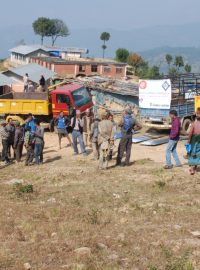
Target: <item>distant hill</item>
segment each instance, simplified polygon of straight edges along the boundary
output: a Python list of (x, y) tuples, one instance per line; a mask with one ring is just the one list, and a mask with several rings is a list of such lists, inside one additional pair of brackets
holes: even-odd
[(166, 71), (167, 67), (167, 65), (165, 59), (166, 54), (171, 54), (173, 57), (177, 55), (182, 55), (184, 59), (184, 62), (189, 64), (192, 65), (192, 71), (195, 72), (200, 72), (200, 47), (197, 48), (193, 47), (173, 47), (175, 48), (169, 47), (158, 47), (160, 48), (156, 48), (146, 51), (140, 52), (140, 53), (144, 58), (148, 60), (151, 65), (156, 65), (160, 66), (162, 71)]

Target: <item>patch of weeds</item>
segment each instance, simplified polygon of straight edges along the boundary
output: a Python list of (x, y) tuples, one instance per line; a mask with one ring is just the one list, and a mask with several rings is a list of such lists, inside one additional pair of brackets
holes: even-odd
[[(194, 270), (194, 268), (190, 260), (189, 261), (190, 253), (189, 251), (186, 251), (183, 255), (178, 257), (174, 255), (172, 251), (166, 247), (165, 246), (161, 246), (161, 250), (165, 260), (164, 268), (162, 267), (163, 270)], [(148, 270), (159, 270), (162, 268), (160, 268), (152, 264), (148, 267)]]
[(92, 225), (96, 224), (99, 224), (99, 213), (98, 209), (92, 209), (88, 214), (88, 219), (89, 223), (94, 224)]
[(156, 168), (158, 169), (153, 169), (152, 171), (152, 175), (157, 176), (159, 177), (163, 175), (164, 171), (164, 169), (162, 168)]
[(150, 265), (148, 268), (148, 270), (158, 270), (160, 269), (156, 266)]
[(164, 189), (166, 185), (166, 182), (161, 180), (155, 182), (156, 186), (160, 189)]
[(16, 195), (19, 196), (24, 195), (22, 194), (32, 193), (34, 192), (33, 187), (33, 185), (31, 184), (24, 185), (20, 183), (17, 183), (13, 185), (13, 189)]
[(183, 255), (178, 257), (174, 256), (173, 252), (169, 249), (163, 246), (161, 248), (164, 255), (167, 261), (165, 266), (165, 270), (194, 270), (192, 264), (189, 259), (190, 255), (190, 252), (188, 251), (186, 251)]
[(77, 206), (81, 206), (81, 203), (79, 199), (77, 198), (73, 198), (73, 199), (72, 203), (76, 205)]
[(143, 159), (136, 161), (136, 164), (141, 165), (148, 164), (146, 163), (152, 162), (152, 160), (147, 158), (148, 159)]

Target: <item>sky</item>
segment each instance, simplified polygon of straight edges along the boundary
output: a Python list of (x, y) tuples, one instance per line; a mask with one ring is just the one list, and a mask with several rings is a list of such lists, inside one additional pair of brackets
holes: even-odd
[(151, 26), (170, 25), (187, 24), (189, 23), (200, 22), (199, 10), (200, 10), (200, 0), (74, 0), (76, 1), (67, 0), (0, 0), (1, 11), (0, 22), (0, 28), (4, 26), (21, 25), (31, 25), (34, 20), (41, 16), (53, 18), (58, 18), (63, 19), (70, 29), (86, 29), (90, 28), (99, 29), (107, 29), (130, 30), (134, 28), (143, 28)]

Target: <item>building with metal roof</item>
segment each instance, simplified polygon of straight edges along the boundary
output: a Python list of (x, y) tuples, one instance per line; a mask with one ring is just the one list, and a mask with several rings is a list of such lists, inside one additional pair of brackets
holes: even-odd
[(11, 87), (14, 82), (13, 79), (8, 77), (1, 73), (0, 74), (0, 95), (7, 93), (5, 92), (9, 92), (11, 91)]
[(4, 72), (4, 75), (16, 80), (23, 81), (23, 78), (27, 72), (29, 77), (29, 78), (32, 82), (37, 83), (39, 82), (41, 75), (43, 75), (46, 81), (47, 81), (55, 75), (55, 74), (53, 71), (46, 68), (40, 65), (33, 63), (29, 64), (20, 66)]
[(11, 53), (11, 57), (10, 55), (11, 62), (19, 65), (20, 64), (26, 64), (30, 63), (30, 58), (33, 57), (49, 56), (54, 57), (59, 57), (64, 59), (75, 58), (81, 58), (82, 54), (86, 54), (88, 53), (88, 49), (83, 48), (65, 47), (50, 46), (36, 45), (21, 45), (16, 47), (9, 50)]

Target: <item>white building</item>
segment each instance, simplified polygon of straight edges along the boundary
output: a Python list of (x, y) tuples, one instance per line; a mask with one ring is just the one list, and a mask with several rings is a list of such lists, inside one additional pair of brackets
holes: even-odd
[(63, 59), (74, 59), (81, 58), (83, 54), (87, 54), (88, 53), (88, 49), (81, 48), (65, 47), (57, 47), (37, 45), (21, 45), (19, 46), (14, 48), (10, 50), (11, 54), (10, 59), (13, 64), (18, 65), (28, 64), (32, 62), (30, 61), (31, 57), (49, 57), (47, 56), (54, 57), (59, 57)]

